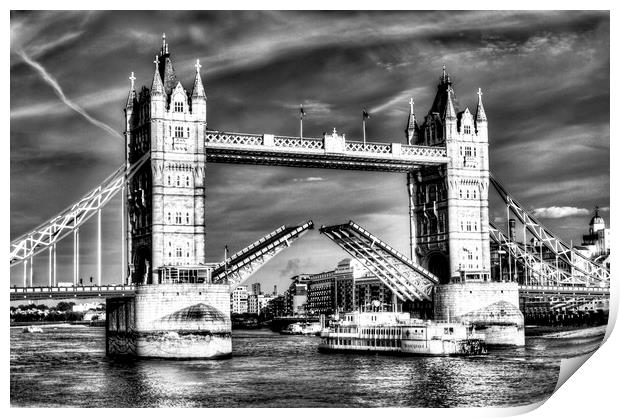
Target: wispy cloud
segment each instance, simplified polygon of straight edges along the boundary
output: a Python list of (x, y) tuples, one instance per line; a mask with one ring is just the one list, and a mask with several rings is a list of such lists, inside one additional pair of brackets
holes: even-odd
[(584, 215), (588, 215), (589, 211), (585, 208), (581, 208), (565, 206), (563, 207), (552, 206), (550, 207), (546, 207), (534, 209), (533, 214), (538, 217), (543, 218), (548, 218), (553, 219), (569, 217), (574, 216)]
[(322, 177), (314, 177), (310, 176), (312, 177), (300, 178), (294, 178), (293, 181), (296, 182), (319, 182), (324, 180), (324, 178)]
[(16, 53), (20, 55), (25, 62), (37, 71), (44, 81), (51, 86), (57, 95), (64, 104), (79, 114), (92, 124), (105, 131), (111, 135), (122, 140), (123, 136), (116, 130), (105, 123), (94, 118), (79, 105), (68, 98), (63, 91), (61, 87), (53, 76), (40, 64), (32, 59), (22, 50), (17, 50)]

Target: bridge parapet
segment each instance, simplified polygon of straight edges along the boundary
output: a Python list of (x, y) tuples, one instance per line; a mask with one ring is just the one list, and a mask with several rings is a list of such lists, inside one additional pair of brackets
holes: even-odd
[[(320, 156), (322, 160), (304, 161), (311, 166), (330, 168), (360, 168), (359, 163), (368, 169), (368, 165), (364, 165), (363, 162), (374, 162), (376, 170), (393, 171), (408, 171), (413, 165), (444, 164), (448, 162), (447, 152), (444, 147), (407, 145), (399, 143), (347, 141), (344, 136), (336, 133), (326, 135), (322, 138), (305, 138), (264, 134), (252, 134), (206, 131), (205, 142), (208, 159), (215, 162), (232, 162), (277, 165), (290, 165), (290, 161), (278, 157), (283, 155), (298, 156), (297, 165), (304, 165), (303, 159), (309, 156)], [(253, 155), (247, 155), (251, 151)]]

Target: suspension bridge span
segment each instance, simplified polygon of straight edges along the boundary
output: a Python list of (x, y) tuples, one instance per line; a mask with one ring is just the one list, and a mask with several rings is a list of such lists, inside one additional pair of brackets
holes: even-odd
[[(212, 129), (207, 122), (207, 96), (197, 61), (191, 90), (186, 90), (176, 76), (168, 43), (163, 39), (149, 87), (135, 88), (133, 73), (125, 108), (126, 161), (118, 170), (72, 205), (39, 226), (11, 241), (10, 266), (23, 269), (22, 286), (11, 286), (11, 299), (102, 296), (115, 296), (108, 299), (107, 350), (108, 354), (166, 357), (219, 357), (231, 354), (229, 293), (275, 256), (315, 226), (311, 220), (295, 226), (282, 226), (220, 262), (208, 263), (205, 258), (208, 235), (205, 230), (205, 179), (207, 163), (246, 164), (405, 173), (407, 180), (409, 254), (403, 254), (353, 221), (345, 224), (320, 227), (320, 232), (357, 260), (391, 290), (401, 304), (412, 309), (431, 306), (435, 319), (461, 319), (475, 322), (492, 339), (501, 334), (497, 343), (523, 345), (524, 303), (540, 309), (567, 311), (609, 299), (610, 271), (569, 246), (525, 209), (490, 172), (488, 122), (479, 88), (474, 112), (459, 108), (450, 75), (443, 69), (432, 106), (422, 119), (417, 116), (411, 100), (403, 140), (355, 141), (334, 129), (317, 138), (224, 132)], [(101, 230), (102, 208), (118, 193), (121, 197), (121, 262), (116, 286), (102, 283)], [(87, 287), (80, 283), (80, 228), (96, 214), (97, 228), (97, 283)], [(523, 226), (522, 241), (489, 220), (489, 195), (494, 189), (506, 205), (507, 225), (519, 221)], [(73, 277), (70, 283), (57, 280), (56, 244), (67, 237), (73, 237)], [(48, 269), (47, 285), (35, 284), (33, 269), (35, 259), (47, 255)], [(502, 305), (502, 321), (490, 323), (485, 313)], [(499, 274), (493, 274), (491, 259), (499, 254)], [(508, 277), (504, 274), (502, 254), (507, 254)], [(170, 331), (181, 337), (169, 339)]]

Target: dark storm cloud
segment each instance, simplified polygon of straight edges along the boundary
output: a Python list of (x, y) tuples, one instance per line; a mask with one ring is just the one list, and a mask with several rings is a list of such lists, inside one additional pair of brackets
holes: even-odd
[[(179, 78), (189, 90), (196, 57), (200, 59), (207, 92), (209, 127), (220, 130), (298, 135), (298, 105), (305, 104), (304, 135), (317, 137), (335, 127), (353, 140), (361, 137), (361, 108), (366, 107), (372, 114), (366, 130), (372, 141), (402, 142), (409, 98), (413, 96), (419, 120), (429, 109), (443, 63), (451, 74), (460, 106), (475, 111), (477, 87), (481, 87), (489, 121), (491, 169), (527, 207), (541, 214), (567, 215), (544, 220), (564, 238), (578, 241), (589, 219), (582, 209), (609, 205), (609, 12), (223, 12), (12, 12), (11, 21), (11, 237), (20, 235), (77, 199), (123, 162), (123, 144), (64, 105), (46, 82), (16, 54), (22, 49), (56, 79), (67, 96), (94, 118), (122, 132), (124, 104), (130, 71), (135, 71), (138, 85), (150, 85), (154, 59), (162, 32), (166, 32)], [(284, 223), (296, 223), (312, 217), (319, 225), (354, 219), (404, 252), (407, 248), (406, 196), (403, 176), (369, 173), (209, 164), (207, 168), (207, 242), (209, 262), (222, 257), (224, 242), (237, 250)], [(283, 282), (288, 259), (299, 259), (298, 269), (310, 272), (332, 268), (345, 254), (316, 233), (309, 234), (260, 271), (256, 279)], [(118, 210), (109, 210), (111, 229), (118, 226)], [(86, 278), (94, 268), (90, 260), (84, 266)], [(493, 208), (493, 216), (502, 216), (501, 204)]]

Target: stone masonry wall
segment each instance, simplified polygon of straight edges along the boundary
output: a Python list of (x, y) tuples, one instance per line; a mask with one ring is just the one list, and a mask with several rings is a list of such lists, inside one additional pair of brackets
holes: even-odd
[(466, 283), (456, 283), (436, 286), (434, 297), (434, 311), (436, 320), (445, 320), (461, 316), (501, 301), (507, 302), (519, 308), (519, 300), (518, 287), (516, 283), (482, 282), (468, 282)]

